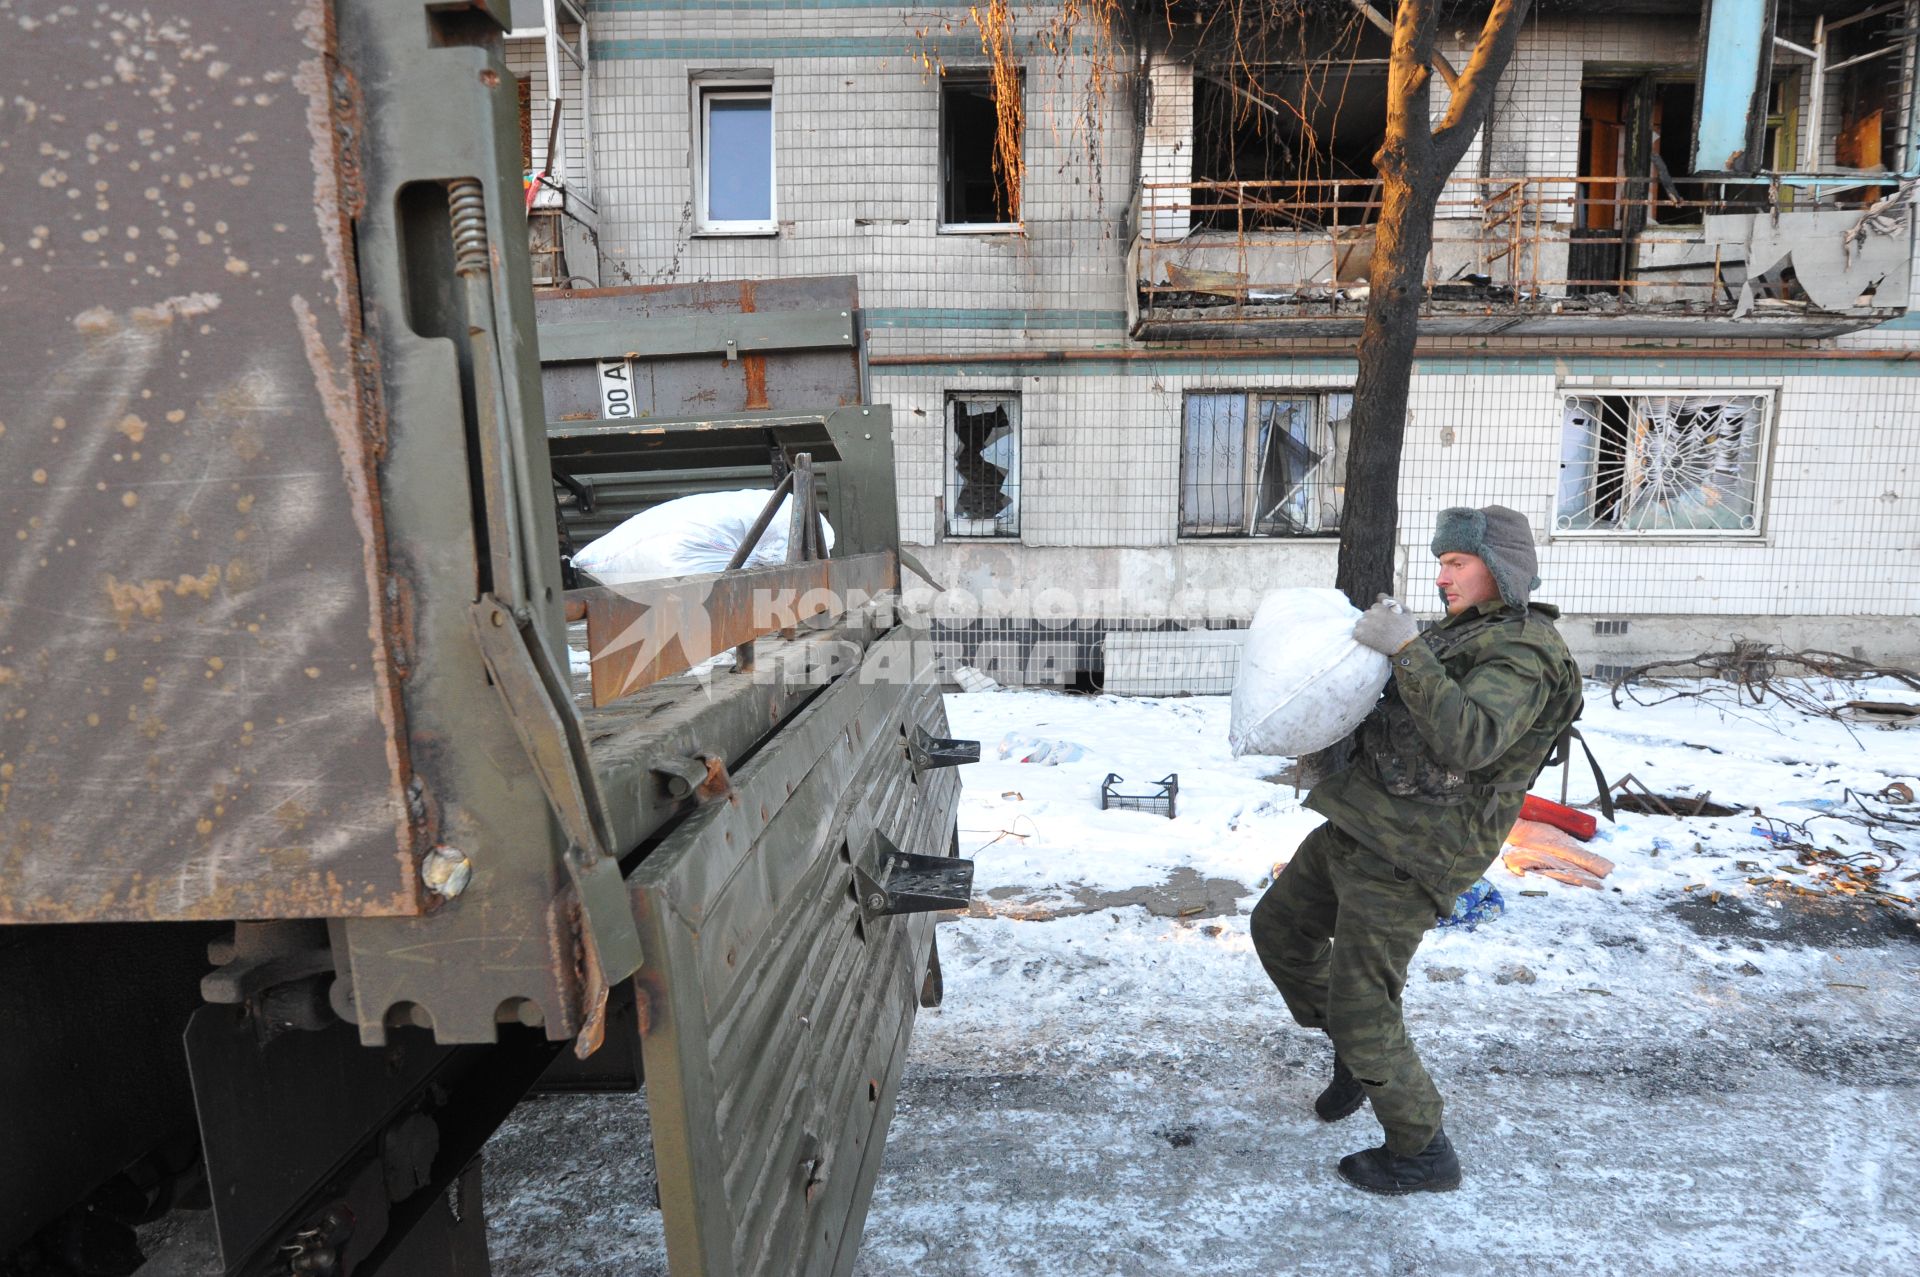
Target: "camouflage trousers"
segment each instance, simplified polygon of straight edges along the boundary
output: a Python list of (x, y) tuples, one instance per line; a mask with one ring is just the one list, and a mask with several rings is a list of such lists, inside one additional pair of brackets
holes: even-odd
[(1311, 832), (1253, 910), (1250, 932), (1257, 954), (1299, 1025), (1325, 1030), (1339, 1055), (1365, 1088), (1391, 1151), (1406, 1155), (1422, 1151), (1442, 1125), (1443, 1103), (1406, 1031), (1400, 1002), (1410, 959), (1437, 918), (1432, 897), (1418, 884), (1330, 823)]

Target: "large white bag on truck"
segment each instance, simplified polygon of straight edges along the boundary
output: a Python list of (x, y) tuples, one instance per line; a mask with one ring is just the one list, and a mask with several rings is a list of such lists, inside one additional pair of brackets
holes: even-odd
[[(771, 490), (740, 490), (692, 495), (657, 505), (629, 518), (573, 555), (573, 565), (608, 585), (723, 571), (771, 496)], [(743, 565), (752, 568), (786, 563), (789, 525), (793, 496), (788, 495)], [(829, 525), (824, 536), (830, 551), (835, 537)]]
[(1297, 756), (1330, 746), (1355, 729), (1375, 705), (1391, 672), (1387, 657), (1353, 641), (1354, 625), (1361, 615), (1338, 589), (1294, 588), (1272, 592), (1262, 601), (1250, 628), (1236, 679), (1231, 708), (1230, 744), (1233, 752)]

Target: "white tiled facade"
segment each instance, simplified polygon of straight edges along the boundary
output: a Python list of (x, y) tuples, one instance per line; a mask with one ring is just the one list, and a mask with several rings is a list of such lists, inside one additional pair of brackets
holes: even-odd
[[(1350, 387), (1352, 361), (1275, 336), (1217, 351), (1128, 340), (1130, 209), (1137, 183), (1190, 179), (1192, 71), (1177, 60), (1114, 49), (1106, 95), (1088, 103), (1085, 58), (1026, 48), (1024, 235), (939, 232), (939, 66), (983, 63), (961, 7), (906, 8), (849, 0), (783, 4), (740, 0), (601, 0), (592, 8), (594, 169), (605, 285), (835, 273), (857, 275), (865, 317), (872, 400), (893, 406), (903, 537), (929, 565), (970, 589), (1049, 585), (1120, 591), (1127, 616), (1168, 614), (1181, 590), (1332, 582), (1331, 540), (1184, 541), (1178, 536), (1183, 395), (1193, 390)], [(1425, 541), (1442, 506), (1499, 502), (1526, 512), (1539, 536), (1543, 594), (1577, 617), (1725, 618), (1726, 637), (1826, 636), (1828, 646), (1910, 656), (1920, 649), (1905, 620), (1920, 611), (1920, 390), (1903, 355), (1920, 349), (1920, 319), (1821, 341), (1634, 342), (1615, 336), (1504, 344), (1498, 357), (1476, 354), (1469, 339), (1439, 340), (1414, 375), (1399, 504), (1409, 599), (1427, 607)], [(1559, 468), (1562, 394), (1574, 390), (1629, 393), (1634, 389), (1750, 391), (1775, 395), (1762, 536), (1661, 541), (1549, 537)], [(1596, 65), (1693, 67), (1697, 18), (1536, 17), (1498, 90), (1487, 167), (1492, 176), (1575, 173), (1582, 78)], [(690, 80), (724, 70), (766, 76), (774, 86), (778, 234), (711, 239), (692, 233)], [(957, 389), (1021, 395), (1020, 532), (1016, 541), (952, 541), (941, 534), (945, 397)], [(1045, 6), (1025, 5), (1016, 44), (1038, 29)], [(1442, 38), (1457, 68), (1468, 52), (1455, 32)], [(1479, 172), (1478, 140), (1460, 170)]]

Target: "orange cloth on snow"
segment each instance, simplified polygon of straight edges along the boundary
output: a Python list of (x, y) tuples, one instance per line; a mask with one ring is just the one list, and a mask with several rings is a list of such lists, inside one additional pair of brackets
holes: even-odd
[(1517, 875), (1536, 873), (1568, 884), (1598, 889), (1603, 878), (1612, 872), (1614, 863), (1586, 848), (1568, 833), (1545, 823), (1522, 819), (1517, 821), (1507, 840), (1502, 856), (1503, 866)]

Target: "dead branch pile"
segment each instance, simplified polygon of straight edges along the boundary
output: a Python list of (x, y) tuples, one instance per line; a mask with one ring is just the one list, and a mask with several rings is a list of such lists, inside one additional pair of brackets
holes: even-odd
[[(1650, 662), (1623, 671), (1611, 683), (1612, 704), (1619, 708), (1623, 694), (1637, 705), (1648, 706), (1681, 699), (1712, 700), (1749, 700), (1757, 706), (1772, 698), (1803, 713), (1845, 721), (1838, 707), (1813, 692), (1815, 680), (1852, 682), (1878, 678), (1892, 678), (1920, 692), (1920, 673), (1822, 650), (1787, 651), (1762, 642), (1736, 640), (1730, 649), (1704, 652), (1688, 658)], [(1676, 685), (1671, 679), (1683, 679), (1699, 685)]]
[[(1776, 874), (1748, 877), (1748, 884), (1779, 887), (1801, 895), (1839, 894), (1894, 908), (1915, 909), (1916, 901), (1912, 890), (1896, 890), (1888, 884), (1920, 881), (1920, 872), (1899, 876), (1908, 847), (1903, 839), (1920, 835), (1920, 811), (1911, 788), (1898, 782), (1873, 795), (1862, 795), (1849, 788), (1839, 801), (1799, 822), (1761, 814), (1754, 829), (1777, 849), (1792, 854), (1793, 863), (1776, 865)], [(1816, 833), (1810, 828), (1822, 822), (1837, 822), (1855, 828), (1854, 837), (1829, 826)]]

